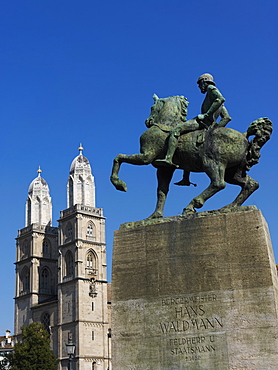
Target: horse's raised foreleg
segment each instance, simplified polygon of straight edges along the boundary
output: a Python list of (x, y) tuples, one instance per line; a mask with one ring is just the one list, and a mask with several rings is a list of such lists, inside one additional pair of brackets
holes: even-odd
[(159, 167), (157, 170), (157, 178), (158, 182), (157, 193), (157, 202), (156, 207), (154, 212), (150, 217), (149, 215), (148, 219), (151, 219), (163, 217), (163, 212), (166, 199), (169, 189), (169, 185), (171, 181), (175, 168), (173, 167)]
[(219, 191), (225, 188), (226, 184), (224, 180), (225, 166), (217, 164), (214, 162), (207, 163), (205, 172), (210, 178), (211, 182), (209, 186), (199, 195), (191, 200), (189, 204), (183, 211), (183, 216), (196, 212), (195, 208), (200, 208), (204, 205), (205, 201), (211, 197)]
[(127, 191), (127, 187), (125, 182), (120, 179), (119, 178), (118, 174), (119, 174), (120, 167), (122, 163), (128, 163), (136, 165), (147, 165), (149, 164), (153, 161), (155, 157), (155, 153), (139, 153), (137, 154), (132, 155), (118, 154), (115, 158), (113, 164), (112, 171), (110, 179), (113, 184), (116, 188), (117, 190), (126, 191)]

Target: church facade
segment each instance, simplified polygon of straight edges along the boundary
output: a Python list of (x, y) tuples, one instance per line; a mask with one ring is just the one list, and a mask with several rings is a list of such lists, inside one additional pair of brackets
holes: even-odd
[(67, 370), (69, 358), (65, 344), (72, 341), (75, 345), (75, 354), (72, 362), (74, 370), (82, 370), (111, 369), (111, 334), (110, 295), (111, 284), (107, 283), (106, 270), (105, 219), (102, 209), (95, 206), (95, 186), (94, 179), (89, 161), (82, 153), (83, 149), (80, 144), (79, 155), (72, 161), (67, 186), (67, 209), (60, 212), (59, 227), (52, 227), (52, 202), (47, 182), (42, 178), (40, 168), (37, 177), (30, 183), (26, 205), (26, 217), (25, 227), (18, 231), (16, 247), (16, 285), (15, 308), (15, 335), (20, 339), (21, 327), (34, 322), (42, 322), (50, 334), (53, 349), (56, 356), (59, 360), (59, 370)]

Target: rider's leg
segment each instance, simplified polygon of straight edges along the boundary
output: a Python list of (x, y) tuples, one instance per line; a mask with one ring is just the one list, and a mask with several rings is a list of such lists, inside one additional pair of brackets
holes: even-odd
[(199, 123), (198, 123), (195, 118), (184, 123), (179, 125), (174, 129), (170, 132), (168, 143), (168, 147), (166, 155), (164, 159), (159, 159), (155, 161), (159, 163), (159, 164), (164, 165), (170, 165), (174, 166), (178, 169), (178, 165), (174, 164), (172, 161), (175, 152), (178, 145), (178, 140), (179, 136), (188, 132), (194, 131), (199, 129), (200, 127)]
[(172, 132), (171, 132), (169, 136), (168, 143), (168, 147), (166, 155), (164, 159), (158, 159), (154, 162), (158, 163), (157, 162), (162, 165), (171, 166), (175, 166), (177, 169), (179, 166), (173, 163), (172, 160), (173, 156), (178, 145), (178, 139), (179, 135), (176, 134), (178, 133)]
[(166, 155), (164, 160), (160, 160), (163, 161), (170, 165), (174, 165), (176, 167), (178, 167), (178, 165), (176, 165), (172, 162), (172, 159), (178, 145), (178, 137), (180, 136), (177, 136), (173, 133), (171, 133), (169, 137), (168, 143), (168, 147)]

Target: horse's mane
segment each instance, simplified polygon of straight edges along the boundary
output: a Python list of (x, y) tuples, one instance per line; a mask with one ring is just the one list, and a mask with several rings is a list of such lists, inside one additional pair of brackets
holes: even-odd
[(188, 112), (187, 107), (189, 104), (188, 100), (183, 96), (175, 96), (175, 98), (177, 98), (179, 100), (180, 104), (181, 111), (180, 112), (180, 118), (184, 123), (186, 120), (187, 114)]
[(158, 98), (155, 94), (154, 96), (155, 103), (152, 108), (152, 112), (150, 116), (155, 123), (170, 127), (174, 127), (181, 123), (186, 121), (188, 101), (184, 96), (173, 96), (165, 98)]

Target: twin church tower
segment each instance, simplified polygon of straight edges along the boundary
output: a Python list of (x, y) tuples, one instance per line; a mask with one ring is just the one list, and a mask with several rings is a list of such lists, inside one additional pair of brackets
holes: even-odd
[(18, 231), (16, 251), (15, 335), (20, 336), (21, 328), (33, 322), (42, 322), (51, 336), (52, 346), (56, 356), (59, 360), (59, 369), (64, 370), (68, 368), (68, 357), (66, 345), (70, 340), (76, 345), (74, 361), (76, 370), (106, 369), (111, 368), (110, 357), (111, 348), (110, 337), (111, 324), (110, 309), (110, 285), (107, 281), (106, 270), (105, 220), (102, 209), (95, 206), (95, 185), (89, 160), (82, 154), (83, 149), (80, 144), (79, 155), (72, 161), (67, 186), (67, 209), (60, 212), (59, 227), (52, 227), (52, 203), (48, 185), (41, 175), (41, 169), (38, 170), (38, 175), (29, 186), (26, 204), (26, 227)]

